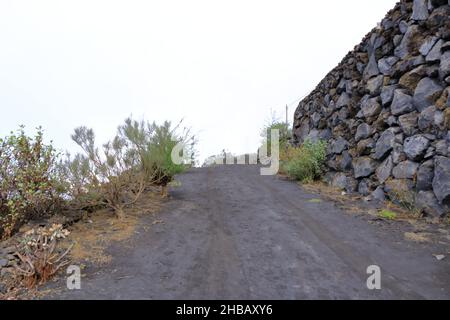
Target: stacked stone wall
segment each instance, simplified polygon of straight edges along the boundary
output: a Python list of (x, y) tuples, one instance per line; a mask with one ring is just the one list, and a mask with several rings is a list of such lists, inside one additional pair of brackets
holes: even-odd
[(314, 91), (299, 104), (294, 117), (294, 144), (301, 144), (307, 139), (315, 140), (322, 139), (329, 141), (326, 181), (339, 188), (377, 199), (411, 197), (416, 207), (428, 215), (441, 216), (448, 214), (450, 202), (450, 0), (404, 0), (399, 2), (373, 30), (319, 84)]

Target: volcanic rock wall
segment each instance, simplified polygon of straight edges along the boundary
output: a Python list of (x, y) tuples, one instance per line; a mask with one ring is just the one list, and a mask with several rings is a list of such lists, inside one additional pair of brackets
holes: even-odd
[(349, 192), (357, 192), (375, 199), (383, 199), (386, 195), (396, 199), (411, 194), (416, 207), (428, 215), (442, 216), (450, 211), (450, 85), (450, 0), (402, 0), (387, 15), (378, 26), (367, 35), (360, 44), (343, 59), (341, 63), (324, 78), (313, 92), (300, 103), (296, 111), (294, 121), (294, 144), (300, 144), (307, 139), (324, 139), (329, 141), (328, 162), (329, 171), (324, 179), (330, 183)]

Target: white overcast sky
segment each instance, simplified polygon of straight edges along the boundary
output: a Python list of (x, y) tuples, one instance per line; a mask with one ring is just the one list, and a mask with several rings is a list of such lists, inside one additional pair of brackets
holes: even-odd
[[(71, 151), (78, 150), (70, 138), (73, 129), (82, 124), (95, 129), (99, 142), (103, 143), (114, 134), (117, 126), (130, 114), (159, 122), (167, 119), (176, 122), (182, 118), (199, 136), (199, 147), (201, 159), (225, 149), (235, 153), (254, 152), (260, 140), (259, 133), (272, 108), (283, 118), (285, 105), (307, 94), (395, 5), (396, 0), (326, 0), (318, 1), (206, 0), (116, 1), (108, 0), (46, 1), (0, 0), (0, 135), (4, 136), (23, 123), (29, 129), (41, 125), (58, 148)], [(297, 104), (290, 104), (290, 120)]]

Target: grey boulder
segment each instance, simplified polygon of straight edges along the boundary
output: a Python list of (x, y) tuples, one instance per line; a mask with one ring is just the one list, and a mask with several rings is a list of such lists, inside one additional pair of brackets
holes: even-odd
[(409, 136), (413, 135), (417, 130), (418, 116), (420, 115), (416, 112), (412, 112), (401, 116), (399, 118), (399, 123), (404, 133)]
[(368, 157), (362, 157), (358, 158), (353, 161), (354, 173), (355, 178), (363, 178), (367, 177), (371, 175), (375, 172), (377, 164), (377, 162)]
[(432, 191), (420, 191), (416, 196), (415, 202), (415, 206), (424, 213), (429, 216), (440, 217), (444, 215), (446, 213), (444, 209), (439, 203), (434, 194)]
[(369, 118), (373, 117), (377, 115), (381, 112), (381, 106), (378, 102), (378, 98), (372, 98), (370, 99), (366, 99), (362, 102), (361, 109), (362, 114), (364, 118)]
[(373, 78), (369, 80), (368, 80), (366, 88), (370, 95), (375, 96), (380, 94), (383, 84), (384, 77), (383, 75), (379, 75), (379, 76)]
[(399, 58), (394, 56), (390, 56), (392, 57), (383, 58), (379, 60), (378, 65), (379, 71), (383, 74), (387, 76), (391, 76), (393, 73), (393, 67), (399, 60)]
[(420, 130), (424, 131), (428, 129), (433, 125), (435, 116), (437, 110), (435, 106), (429, 106), (429, 107), (423, 110), (420, 114), (418, 118), (418, 126)]
[(413, 103), (413, 98), (409, 95), (403, 90), (401, 89), (397, 89), (396, 91), (395, 89), (393, 100), (391, 106), (391, 111), (393, 115), (399, 115), (411, 112), (415, 110)]
[(3, 267), (4, 267), (8, 266), (9, 262), (7, 259), (1, 258), (0, 259), (0, 268)]
[(385, 181), (391, 176), (394, 165), (393, 163), (392, 156), (389, 156), (389, 157), (385, 159), (381, 165), (376, 169), (376, 175), (378, 180), (380, 184), (384, 184)]
[(419, 51), (423, 56), (427, 56), (428, 54), (431, 50), (438, 40), (438, 37), (434, 36), (433, 36), (425, 39), (419, 50)]
[(358, 193), (364, 196), (368, 196), (370, 193), (370, 181), (369, 183), (368, 179), (363, 179), (359, 182), (358, 187)]
[(430, 145), (430, 141), (422, 135), (416, 135), (406, 139), (404, 143), (404, 151), (408, 159), (415, 161), (421, 160)]
[(438, 99), (442, 92), (444, 88), (440, 85), (434, 80), (430, 78), (423, 78), (418, 84), (414, 93), (413, 102), (414, 105), (420, 112), (431, 105)]
[(449, 146), (446, 140), (440, 140), (436, 142), (435, 146), (436, 150), (436, 154), (442, 156), (447, 156), (448, 154)]
[(435, 159), (435, 166), (434, 177), (432, 185), (433, 185), (433, 190), (439, 202), (446, 205), (450, 204), (450, 159), (446, 157), (438, 156)]
[(385, 192), (384, 192), (383, 188), (379, 186), (379, 187), (376, 188), (375, 191), (373, 191), (371, 195), (372, 199), (378, 201), (382, 202), (386, 200)]
[(431, 190), (432, 188), (432, 183), (434, 176), (434, 165), (433, 161), (429, 160), (431, 161), (427, 161), (420, 166), (418, 170), (417, 175), (416, 190), (419, 191), (424, 191)]
[(371, 126), (366, 123), (363, 123), (358, 126), (357, 131), (355, 136), (355, 140), (358, 141), (369, 138), (372, 132)]
[(336, 108), (338, 108), (339, 109), (349, 105), (349, 104), (351, 100), (349, 96), (346, 92), (345, 92), (341, 94), (341, 95), (336, 103)]
[(411, 19), (420, 21), (428, 19), (429, 15), (428, 8), (428, 0), (414, 0), (413, 5), (413, 13), (411, 17)]
[(410, 48), (412, 44), (416, 38), (419, 33), (420, 35), (419, 27), (416, 25), (412, 25), (407, 28), (407, 29), (405, 34), (400, 44), (395, 48), (394, 52), (395, 56), (396, 56), (402, 59), (406, 58), (410, 53)]
[(379, 71), (377, 61), (375, 55), (376, 54), (371, 54), (369, 60), (369, 62), (364, 71), (364, 77), (365, 79), (369, 79), (375, 76), (379, 75), (380, 72)]
[(426, 62), (436, 62), (440, 61), (441, 57), (441, 49), (444, 42), (443, 40), (440, 40), (436, 42), (436, 43), (425, 58)]
[(367, 139), (366, 139), (359, 141), (356, 147), (356, 151), (358, 155), (370, 155), (375, 147), (375, 141), (371, 138)]
[(447, 51), (442, 55), (440, 63), (440, 67), (439, 72), (441, 79), (445, 79), (446, 77), (450, 75), (450, 51)]
[(393, 176), (397, 179), (413, 179), (416, 175), (419, 165), (418, 163), (407, 160), (398, 164), (393, 170)]
[(347, 186), (347, 176), (343, 173), (338, 173), (336, 174), (335, 174), (332, 180), (331, 185), (336, 188), (344, 190)]
[(335, 154), (340, 154), (347, 148), (349, 144), (348, 141), (347, 141), (341, 137), (340, 136), (337, 140), (332, 143), (331, 144), (330, 149), (330, 153)]
[(344, 151), (343, 150), (342, 155), (338, 155), (336, 158), (336, 162), (338, 166), (338, 168), (342, 171), (346, 171), (351, 169), (352, 167), (352, 157), (349, 153), (348, 151)]
[(379, 160), (385, 157), (393, 148), (395, 141), (395, 134), (391, 131), (393, 130), (385, 130), (378, 140), (375, 147), (375, 151), (374, 158), (378, 160)]
[(382, 88), (381, 95), (380, 94), (382, 105), (382, 106), (386, 106), (393, 101), (394, 91), (399, 87), (396, 85), (389, 85), (391, 86), (386, 86)]

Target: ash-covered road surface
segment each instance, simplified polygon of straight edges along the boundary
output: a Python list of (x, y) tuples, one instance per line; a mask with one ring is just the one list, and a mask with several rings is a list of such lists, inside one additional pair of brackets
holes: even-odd
[[(88, 268), (79, 291), (62, 290), (55, 298), (62, 299), (450, 299), (450, 265), (448, 257), (440, 262), (433, 256), (434, 244), (419, 244), (403, 240), (402, 235), (378, 227), (338, 209), (333, 202), (325, 201), (317, 203), (311, 200), (318, 196), (303, 191), (298, 185), (275, 176), (260, 176), (258, 166), (221, 166), (212, 168), (194, 169), (176, 178), (182, 184), (171, 191), (171, 198), (158, 216), (165, 223), (153, 224), (155, 216), (144, 218), (137, 234), (125, 243), (117, 243), (108, 249), (114, 260), (104, 268)], [(381, 269), (381, 290), (368, 290), (366, 282), (369, 276), (366, 271), (369, 265), (378, 265)]]

